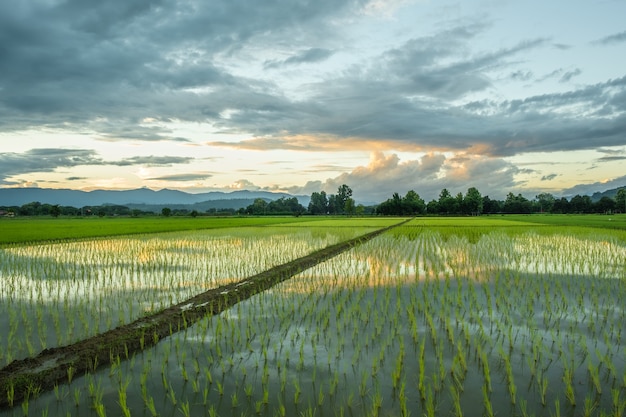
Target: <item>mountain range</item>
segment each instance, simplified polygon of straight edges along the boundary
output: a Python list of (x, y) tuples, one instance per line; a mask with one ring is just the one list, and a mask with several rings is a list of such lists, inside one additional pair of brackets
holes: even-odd
[(245, 207), (253, 203), (255, 199), (261, 198), (267, 201), (295, 197), (306, 207), (310, 200), (309, 196), (259, 191), (240, 190), (231, 192), (211, 192), (194, 194), (176, 190), (164, 189), (156, 191), (148, 188), (143, 188), (131, 190), (103, 190), (85, 191), (65, 189), (27, 188), (0, 188), (0, 206), (20, 206), (33, 202), (45, 203), (54, 205), (78, 207), (108, 205), (122, 205), (134, 208), (149, 208), (154, 211), (164, 207), (200, 209), (215, 208), (237, 208)]

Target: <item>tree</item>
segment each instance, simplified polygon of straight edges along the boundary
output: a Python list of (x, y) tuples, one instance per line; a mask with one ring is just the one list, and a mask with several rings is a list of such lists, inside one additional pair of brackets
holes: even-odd
[(439, 204), (437, 200), (432, 200), (428, 202), (426, 206), (426, 212), (429, 214), (438, 214), (440, 211)]
[(352, 189), (348, 186), (346, 184), (342, 184), (338, 189), (336, 197), (336, 206), (339, 212), (343, 211), (345, 212), (346, 203), (348, 199), (352, 197)]
[(331, 214), (338, 214), (339, 212), (339, 208), (337, 196), (331, 193), (328, 197), (328, 213)]
[(555, 201), (552, 210), (553, 213), (565, 214), (571, 212), (570, 205), (569, 201), (564, 197), (559, 198), (561, 199), (555, 199)]
[(328, 199), (326, 193), (323, 191), (319, 192), (312, 192), (310, 202), (308, 208), (309, 213), (314, 215), (321, 214), (328, 214)]
[(438, 203), (439, 213), (444, 214), (451, 214), (456, 213), (457, 209), (456, 204), (457, 206), (457, 201), (450, 193), (445, 187), (440, 193)]
[(423, 199), (413, 190), (409, 190), (402, 200), (402, 214), (411, 214), (409, 215), (423, 214), (426, 208), (426, 205)]
[(620, 188), (617, 192), (615, 199), (616, 207), (615, 206), (616, 211), (618, 211), (626, 213), (626, 188)]
[(401, 211), (402, 207), (402, 200), (396, 191), (391, 198), (379, 204), (376, 210), (377, 213), (383, 215), (399, 215)]
[(553, 195), (549, 193), (539, 193), (535, 198), (539, 206), (539, 211), (543, 213), (544, 212), (551, 213), (555, 203), (555, 199)]
[(586, 195), (585, 196), (577, 195), (570, 200), (570, 206), (573, 212), (578, 213), (590, 213), (592, 210), (592, 201), (590, 197)]
[(490, 196), (484, 196), (483, 199), (483, 205), (482, 212), (492, 214), (499, 213), (503, 211), (503, 202), (499, 200), (493, 200), (488, 197)]
[(348, 198), (345, 202), (344, 209), (345, 213), (349, 215), (350, 216), (354, 215), (355, 211), (355, 203), (354, 199), (350, 198)]
[(503, 211), (507, 213), (524, 214), (531, 213), (532, 209), (532, 203), (527, 199), (520, 194), (516, 196), (511, 192), (509, 192), (506, 199), (504, 203)]
[(172, 211), (170, 208), (166, 207), (164, 207), (161, 212), (164, 217), (169, 217), (171, 215)]
[(467, 191), (464, 199), (463, 200), (463, 210), (465, 214), (476, 215), (480, 215), (483, 210), (483, 199), (481, 194), (476, 187), (470, 187)]
[(256, 198), (253, 203), (253, 204), (247, 207), (246, 211), (248, 214), (257, 215), (261, 215), (266, 214), (267, 210), (268, 203), (263, 199), (261, 198)]
[(615, 211), (616, 205), (615, 201), (611, 198), (606, 196), (603, 196), (599, 201), (594, 204), (595, 212), (600, 213), (611, 213)]
[(61, 213), (61, 209), (59, 205), (53, 205), (50, 209), (50, 213), (53, 217), (58, 218)]

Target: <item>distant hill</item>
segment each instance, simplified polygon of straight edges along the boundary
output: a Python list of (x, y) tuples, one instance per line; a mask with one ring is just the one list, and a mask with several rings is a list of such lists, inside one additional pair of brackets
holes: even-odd
[(618, 188), (611, 189), (601, 192), (596, 192), (591, 195), (591, 198), (593, 202), (597, 202), (598, 201), (602, 198), (604, 197), (608, 197), (614, 199), (617, 194), (617, 191), (621, 188), (625, 188), (623, 187), (616, 187)]
[(156, 191), (146, 188), (131, 190), (103, 190), (85, 191), (65, 189), (25, 188), (0, 188), (0, 206), (20, 206), (33, 202), (56, 205), (77, 207), (108, 205), (121, 205), (148, 211), (159, 211), (162, 207), (179, 208), (187, 208), (191, 210), (205, 211), (210, 208), (239, 208), (248, 206), (257, 198), (262, 198), (268, 201), (276, 200), (282, 197), (287, 198), (296, 197), (300, 203), (306, 207), (311, 197), (299, 195), (293, 196), (286, 193), (276, 193), (264, 191), (258, 191), (240, 190), (227, 193), (223, 192), (212, 192), (193, 194), (175, 190), (164, 189)]

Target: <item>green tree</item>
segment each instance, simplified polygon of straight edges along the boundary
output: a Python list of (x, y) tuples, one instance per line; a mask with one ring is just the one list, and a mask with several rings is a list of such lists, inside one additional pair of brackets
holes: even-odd
[(539, 207), (539, 211), (543, 213), (544, 212), (552, 212), (555, 203), (555, 199), (553, 195), (549, 193), (539, 193), (535, 198)]
[(615, 211), (616, 205), (615, 201), (611, 198), (606, 196), (603, 196), (599, 201), (594, 204), (594, 211), (598, 213), (611, 213)]
[(326, 193), (323, 191), (319, 192), (312, 192), (310, 202), (308, 208), (309, 213), (315, 215), (328, 213), (328, 199)]
[(262, 215), (267, 214), (268, 204), (264, 199), (260, 198), (256, 198), (253, 203), (253, 204), (247, 207), (246, 211), (248, 214), (257, 215)]
[(564, 197), (559, 198), (561, 199), (556, 199), (552, 208), (552, 212), (555, 213), (565, 214), (571, 212), (570, 204), (568, 200)]
[(355, 211), (355, 203), (354, 199), (350, 198), (347, 198), (346, 202), (345, 200), (344, 210), (346, 214), (350, 216), (354, 215)]
[(338, 189), (336, 196), (336, 206), (339, 212), (345, 211), (346, 203), (352, 196), (352, 190), (347, 184), (342, 184)]
[(616, 207), (615, 207), (617, 211), (622, 211), (620, 212), (626, 213), (626, 188), (620, 188), (617, 192), (615, 199)]
[(520, 194), (516, 196), (511, 192), (509, 192), (503, 206), (503, 211), (507, 213), (520, 214), (526, 214), (531, 213), (532, 209), (532, 203), (527, 199)]
[(426, 209), (426, 205), (423, 199), (419, 195), (418, 193), (413, 190), (409, 190), (402, 200), (402, 205), (403, 209), (401, 214), (408, 214), (410, 215), (423, 214)]
[(172, 210), (170, 208), (166, 207), (164, 207), (161, 212), (164, 217), (168, 217), (172, 214)]
[(590, 213), (592, 210), (592, 201), (590, 197), (586, 195), (583, 196), (579, 195), (575, 195), (570, 201), (570, 205), (573, 212), (578, 213)]
[(53, 217), (58, 218), (61, 213), (61, 209), (59, 205), (53, 205), (50, 209), (50, 213)]
[(328, 213), (331, 214), (338, 214), (340, 211), (337, 196), (331, 193), (328, 197)]
[(457, 200), (450, 193), (445, 187), (440, 193), (438, 202), (439, 212), (441, 214), (452, 214), (457, 212)]
[(426, 212), (429, 214), (436, 214), (440, 213), (440, 210), (438, 201), (433, 199), (434, 200), (429, 201), (426, 206)]
[(481, 194), (478, 189), (474, 187), (470, 187), (467, 191), (465, 196), (463, 200), (463, 206), (465, 214), (476, 215), (480, 215), (483, 210), (483, 198)]

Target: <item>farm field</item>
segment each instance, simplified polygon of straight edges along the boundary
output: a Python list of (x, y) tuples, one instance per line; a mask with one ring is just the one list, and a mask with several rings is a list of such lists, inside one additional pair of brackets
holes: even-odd
[(18, 243), (99, 237), (104, 237), (143, 233), (153, 233), (188, 230), (198, 230), (231, 227), (258, 226), (295, 223), (305, 221), (310, 221), (310, 219), (291, 217), (255, 217), (200, 217), (196, 218), (184, 217), (146, 217), (130, 218), (126, 217), (112, 218), (101, 218), (97, 217), (81, 218), (10, 218), (0, 219), (0, 244)]
[(558, 215), (547, 214), (543, 215), (508, 215), (504, 218), (508, 220), (517, 220), (529, 223), (562, 226), (579, 226), (600, 228), (609, 229), (617, 229), (626, 230), (626, 215), (622, 214), (616, 215)]
[[(256, 295), (163, 340), (155, 346), (85, 376), (75, 378), (0, 413), (0, 416), (39, 415), (135, 415), (306, 416), (465, 415), (606, 416), (626, 413), (626, 312), (622, 305), (626, 295), (626, 230), (531, 224), (506, 218), (418, 218), (303, 272), (265, 292)], [(41, 348), (41, 334), (49, 347), (62, 342), (71, 327), (81, 338), (117, 323), (229, 280), (234, 281), (328, 245), (400, 221), (396, 219), (352, 219), (299, 222), (295, 224), (159, 234), (4, 247), (0, 256), (10, 256), (14, 267), (0, 273), (1, 280), (25, 279), (24, 284), (0, 295), (3, 309), (7, 299), (14, 303), (14, 313), (3, 311), (0, 332), (4, 358), (29, 355)], [(50, 304), (61, 311), (77, 304), (74, 326), (62, 326), (59, 340)], [(15, 326), (13, 343), (8, 343), (11, 326)], [(13, 313), (17, 326), (5, 319)], [(145, 251), (147, 265), (140, 263)]]

